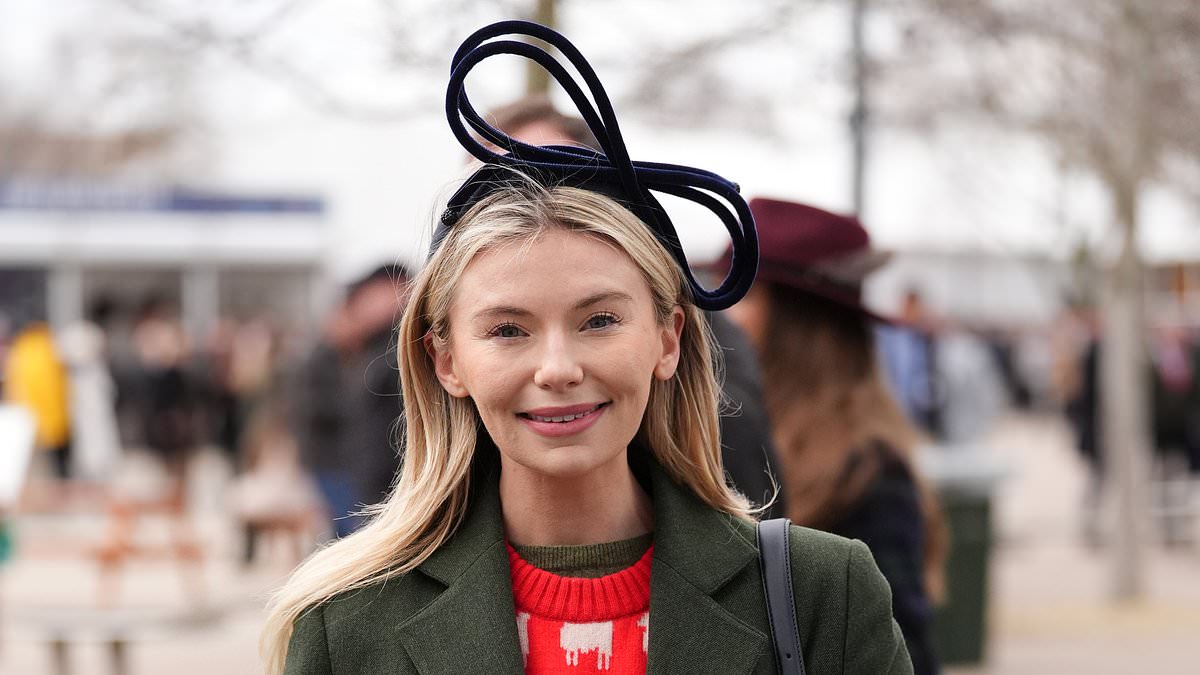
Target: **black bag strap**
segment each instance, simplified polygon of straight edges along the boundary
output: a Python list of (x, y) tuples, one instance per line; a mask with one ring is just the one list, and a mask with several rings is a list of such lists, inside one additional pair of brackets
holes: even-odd
[(796, 617), (789, 550), (790, 521), (786, 517), (758, 522), (757, 535), (760, 552), (760, 560), (772, 639), (775, 650), (779, 674), (784, 675), (805, 675), (803, 656)]

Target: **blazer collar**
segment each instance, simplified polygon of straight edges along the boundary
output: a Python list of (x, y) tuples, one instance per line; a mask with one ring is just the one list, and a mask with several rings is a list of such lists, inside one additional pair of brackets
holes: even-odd
[(654, 505), (656, 527), (655, 532), (655, 561), (663, 561), (690, 583), (706, 594), (713, 594), (750, 563), (757, 561), (757, 548), (741, 534), (734, 524), (734, 517), (716, 510), (703, 503), (686, 488), (676, 484), (656, 461), (648, 459), (634, 462), (635, 472), (644, 476), (643, 480), (650, 490)]
[[(647, 673), (694, 673), (700, 675), (717, 675), (752, 672), (762, 661), (769, 644), (768, 636), (736, 616), (712, 596), (749, 565), (758, 562), (757, 549), (735, 525), (734, 518), (705, 505), (687, 489), (676, 484), (646, 451), (642, 470), (649, 479), (656, 519), (655, 552), (652, 569), (649, 643)], [(640, 465), (634, 462), (635, 473)]]
[(422, 563), (416, 570), (447, 586), (430, 604), (400, 625), (399, 638), (418, 672), (424, 675), (522, 674), (524, 670), (517, 630), (508, 559), (503, 537), (503, 524), (499, 497), (498, 470), (492, 461), (488, 467), (475, 471), (472, 478), (476, 482), (466, 515), (453, 536)]
[[(709, 508), (672, 480), (656, 462), (647, 458), (632, 462), (639, 478), (652, 494), (656, 521), (654, 561), (652, 566), (648, 673), (669, 672), (710, 673), (749, 672), (766, 651), (768, 636), (739, 619), (711, 597), (749, 564), (757, 561), (757, 548), (733, 525), (732, 517)], [(497, 470), (482, 475), (467, 513), (454, 536), (416, 569), (447, 587), (441, 594), (399, 627), (399, 638), (420, 674), (523, 673), (499, 497)], [(631, 458), (644, 452), (631, 446)]]

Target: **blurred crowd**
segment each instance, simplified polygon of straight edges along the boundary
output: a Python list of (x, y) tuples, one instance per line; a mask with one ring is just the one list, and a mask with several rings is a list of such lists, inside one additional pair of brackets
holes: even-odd
[(401, 408), (391, 329), (398, 317), (407, 270), (387, 264), (349, 285), (328, 317), (316, 346), (288, 337), (266, 312), (240, 319), (222, 318), (200, 339), (191, 338), (175, 304), (157, 295), (126, 305), (105, 297), (92, 303), (81, 320), (54, 331), (46, 321), (33, 321), (0, 334), (0, 390), (7, 405), (27, 411), (33, 423), (32, 488), (26, 495), (32, 509), (55, 509), (55, 503), (81, 499), (106, 504), (112, 525), (99, 557), (112, 563), (132, 555), (134, 521), (145, 513), (165, 513), (178, 521), (177, 546), (192, 558), (200, 555), (187, 521), (189, 473), (202, 453), (217, 454), (233, 475), (225, 505), (245, 528), (245, 561), (252, 561), (257, 538), (263, 529), (288, 529), (303, 537), (296, 561), (321, 537), (352, 532), (362, 507), (381, 500), (397, 467), (396, 428)]
[[(1144, 386), (1149, 395), (1148, 421), (1152, 450), (1153, 506), (1167, 544), (1192, 544), (1190, 528), (1192, 479), (1200, 478), (1200, 330), (1178, 322), (1160, 322), (1152, 325), (1145, 336), (1146, 362)], [(1071, 305), (1060, 318), (1052, 339), (1055, 357), (1052, 381), (1053, 393), (1072, 426), (1077, 446), (1089, 469), (1090, 484), (1082, 510), (1083, 536), (1094, 545), (1102, 542), (1099, 514), (1107, 463), (1103, 445), (1104, 419), (1101, 318), (1091, 306)]]

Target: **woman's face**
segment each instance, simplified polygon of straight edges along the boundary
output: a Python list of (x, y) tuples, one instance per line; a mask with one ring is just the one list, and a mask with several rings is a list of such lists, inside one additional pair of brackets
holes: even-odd
[(467, 267), (458, 284), (450, 311), (448, 344), (438, 348), (429, 343), (440, 382), (452, 396), (472, 398), (486, 428), (500, 450), (506, 470), (522, 470), (550, 477), (577, 477), (624, 458), (626, 449), (643, 419), (653, 378), (670, 379), (677, 368), (683, 311), (677, 306), (665, 327), (655, 319), (649, 286), (631, 259), (617, 248), (585, 235), (555, 228), (547, 231), (532, 244), (515, 244), (480, 253)]

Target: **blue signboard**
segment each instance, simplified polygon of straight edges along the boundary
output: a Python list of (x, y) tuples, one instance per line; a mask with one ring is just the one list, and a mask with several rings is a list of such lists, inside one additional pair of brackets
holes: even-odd
[(248, 195), (216, 192), (179, 186), (148, 187), (135, 187), (83, 182), (56, 182), (52, 183), (11, 181), (0, 183), (0, 209), (14, 210), (154, 212), (229, 214), (257, 213), (266, 214), (324, 214), (325, 205), (322, 198), (302, 195)]

